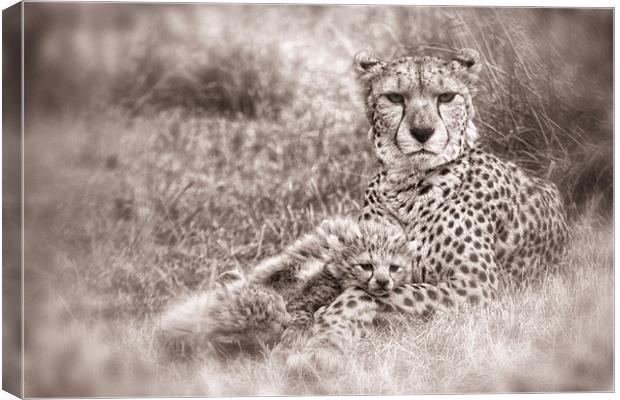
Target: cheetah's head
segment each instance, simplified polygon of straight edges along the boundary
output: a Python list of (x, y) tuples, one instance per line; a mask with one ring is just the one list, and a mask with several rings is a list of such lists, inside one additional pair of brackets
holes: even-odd
[(376, 154), (382, 162), (391, 167), (399, 166), (420, 171), (426, 171), (456, 159), (465, 149), (474, 145), (477, 135), (472, 121), (474, 113), (471, 97), (472, 86), (476, 81), (480, 67), (478, 53), (470, 49), (462, 49), (450, 59), (431, 57), (404, 57), (390, 61), (382, 61), (368, 51), (362, 51), (355, 56), (354, 63), (366, 108), (368, 118), (372, 126), (370, 134)]
[(334, 239), (332, 247), (337, 250), (335, 259), (326, 266), (331, 273), (339, 278), (343, 287), (359, 287), (375, 295), (385, 294), (400, 285), (409, 281), (412, 274), (412, 261), (416, 252), (416, 243), (407, 239), (401, 227), (372, 222), (365, 222), (359, 224), (353, 234), (343, 240), (342, 238)]

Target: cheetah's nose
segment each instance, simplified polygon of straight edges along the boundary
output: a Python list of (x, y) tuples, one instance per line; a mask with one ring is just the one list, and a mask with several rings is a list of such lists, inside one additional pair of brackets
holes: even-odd
[(378, 286), (382, 288), (384, 288), (388, 286), (390, 282), (389, 278), (385, 277), (378, 277), (375, 279)]
[(423, 128), (414, 127), (410, 129), (410, 131), (411, 135), (415, 138), (421, 143), (425, 143), (432, 135), (434, 132), (434, 128), (429, 128), (425, 127)]

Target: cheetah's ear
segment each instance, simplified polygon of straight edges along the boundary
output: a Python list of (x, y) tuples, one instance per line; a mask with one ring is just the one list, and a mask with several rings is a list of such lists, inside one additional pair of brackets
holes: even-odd
[(371, 126), (367, 134), (367, 139), (372, 142), (374, 138), (374, 132), (372, 126)]
[[(467, 144), (470, 148), (474, 147), (477, 141), (478, 136), (478, 132), (471, 118), (473, 118), (473, 114), (470, 117), (468, 121), (465, 133), (465, 139)], [(473, 113), (473, 109), (472, 107), (472, 112)]]
[(478, 75), (481, 69), (480, 55), (477, 51), (469, 48), (463, 48), (456, 53), (453, 59), (462, 69), (464, 79), (469, 83), (473, 83), (478, 80)]
[(371, 51), (364, 50), (354, 55), (354, 64), (356, 72), (359, 78), (362, 79), (372, 74), (376, 69), (384, 64), (384, 63), (375, 56)]
[(339, 251), (346, 247), (345, 246), (345, 245), (342, 238), (338, 236), (333, 234), (330, 234), (325, 237), (326, 243), (329, 248), (330, 249), (334, 251)]
[(356, 240), (360, 235), (359, 225), (353, 220), (346, 218), (333, 218), (322, 221), (319, 230), (327, 242), (328, 246), (337, 249), (345, 247)]
[(406, 246), (406, 250), (412, 257), (412, 258), (417, 254), (418, 250), (418, 243), (415, 241), (409, 241)]
[(216, 282), (220, 283), (225, 285), (234, 282), (245, 282), (245, 278), (243, 274), (239, 271), (235, 270), (229, 270), (222, 273), (217, 277)]

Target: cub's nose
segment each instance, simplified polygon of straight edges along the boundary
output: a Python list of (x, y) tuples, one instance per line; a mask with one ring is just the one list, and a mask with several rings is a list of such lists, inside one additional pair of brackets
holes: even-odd
[(414, 127), (410, 129), (410, 131), (411, 135), (415, 138), (421, 143), (425, 143), (432, 135), (434, 132), (434, 128), (422, 128)]
[(380, 288), (385, 288), (389, 285), (390, 281), (389, 278), (385, 277), (378, 277), (375, 279), (377, 284)]

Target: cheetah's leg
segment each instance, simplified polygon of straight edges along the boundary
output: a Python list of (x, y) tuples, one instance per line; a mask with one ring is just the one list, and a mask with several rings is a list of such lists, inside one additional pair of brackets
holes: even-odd
[(360, 289), (347, 289), (329, 306), (321, 307), (314, 315), (314, 324), (311, 329), (309, 338), (300, 352), (291, 354), (287, 360), (288, 367), (293, 370), (307, 372), (329, 371), (337, 369), (340, 365), (339, 358), (346, 353), (350, 345), (354, 343), (356, 338), (362, 337), (366, 331), (363, 326), (372, 323), (377, 311), (377, 307), (370, 296)]
[[(440, 282), (436, 285), (428, 284), (409, 284), (398, 287), (388, 294), (380, 297), (372, 296), (359, 288), (349, 289), (344, 292), (330, 305), (317, 311), (311, 337), (304, 350), (304, 358), (306, 363), (319, 368), (330, 368), (335, 355), (346, 354), (356, 340), (364, 336), (369, 325), (381, 319), (386, 314), (396, 312), (417, 317), (428, 318), (438, 311), (446, 310), (467, 303), (484, 305), (495, 296), (496, 285), (487, 282), (481, 282), (480, 276), (473, 276), (459, 273), (445, 281)], [(318, 365), (326, 362), (325, 366)]]

